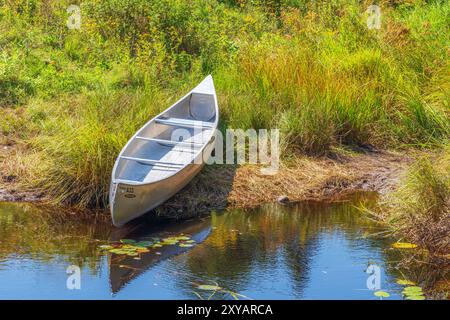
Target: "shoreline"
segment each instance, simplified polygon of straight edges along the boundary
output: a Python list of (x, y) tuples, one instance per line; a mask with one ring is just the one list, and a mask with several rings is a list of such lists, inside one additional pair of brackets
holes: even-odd
[[(342, 200), (349, 194), (362, 191), (369, 191), (387, 194), (395, 189), (408, 166), (412, 162), (412, 158), (400, 153), (389, 151), (370, 151), (348, 154), (332, 157), (314, 157), (300, 156), (283, 162), (280, 166), (278, 173), (274, 175), (262, 175), (260, 171), (261, 165), (219, 165), (205, 166), (190, 184), (154, 211), (157, 217), (173, 219), (187, 219), (206, 214), (214, 210), (219, 210), (237, 208), (250, 208), (265, 204), (285, 201), (290, 202), (296, 202), (309, 200), (334, 202)], [(31, 190), (20, 190), (18, 177), (11, 176), (6, 172), (0, 172), (0, 201), (7, 202), (32, 202), (47, 203), (44, 193)], [(5, 150), (5, 146), (0, 146), (3, 150), (0, 160), (5, 159), (14, 152), (15, 147), (10, 145)], [(106, 212), (107, 208), (99, 210)], [(100, 211), (95, 209), (86, 211)], [(68, 210), (74, 209), (68, 206)]]
[[(289, 202), (314, 201), (334, 202), (341, 201), (351, 194), (362, 191), (375, 192), (383, 195), (395, 190), (412, 159), (403, 155), (384, 151), (366, 153), (339, 157), (338, 159), (301, 157), (295, 159), (281, 166), (278, 173), (273, 176), (267, 176), (259, 173), (260, 166), (254, 165), (247, 165), (236, 168), (222, 168), (217, 166), (205, 167), (199, 175), (184, 189), (156, 210), (157, 215), (177, 219), (190, 218), (214, 210), (240, 208), (253, 208), (264, 204), (280, 202), (280, 198), (287, 197)], [(221, 182), (210, 185), (209, 181)], [(203, 196), (195, 197), (196, 193)]]

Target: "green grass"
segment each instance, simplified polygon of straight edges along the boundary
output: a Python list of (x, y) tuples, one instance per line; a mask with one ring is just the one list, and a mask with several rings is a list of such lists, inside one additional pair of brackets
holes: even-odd
[(24, 110), (17, 116), (1, 117), (0, 131), (27, 146), (30, 164), (22, 180), (25, 185), (44, 189), (56, 202), (86, 207), (102, 207), (106, 202), (111, 169), (116, 156), (129, 137), (148, 119), (171, 104), (209, 73), (213, 73), (219, 98), (222, 128), (281, 128), (286, 153), (326, 154), (336, 147), (369, 144), (382, 148), (399, 148), (405, 146), (429, 147), (440, 144), (450, 136), (448, 54), (450, 5), (448, 1), (396, 1), (394, 5), (383, 4), (382, 30), (367, 30), (364, 6), (355, 1), (338, 0), (319, 5), (314, 1), (208, 1), (166, 0), (150, 1), (87, 0), (81, 2), (82, 20), (81, 30), (68, 30), (66, 26), (68, 1), (0, 0), (0, 108), (11, 114), (11, 109)]
[[(27, 183), (36, 185), (45, 190), (47, 194), (57, 202), (75, 204), (79, 207), (98, 207), (104, 204), (107, 199), (107, 195), (110, 176), (115, 159), (123, 146), (131, 135), (147, 120), (148, 113), (155, 113), (161, 111), (161, 106), (158, 102), (171, 99), (158, 93), (135, 91), (131, 93), (127, 92), (113, 92), (105, 89), (84, 96), (65, 98), (52, 105), (53, 109), (48, 111), (49, 103), (42, 103), (32, 106), (27, 110), (29, 118), (35, 118), (34, 124), (38, 133), (28, 141), (36, 152), (32, 157), (31, 163), (39, 163), (29, 170), (30, 176)], [(78, 108), (71, 108), (74, 103)], [(131, 110), (130, 105), (134, 106)]]

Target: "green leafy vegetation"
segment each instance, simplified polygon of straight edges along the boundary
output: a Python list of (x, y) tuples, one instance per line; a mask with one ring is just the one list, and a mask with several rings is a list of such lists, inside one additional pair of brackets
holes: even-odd
[(88, 0), (77, 2), (81, 9), (81, 28), (70, 30), (67, 26), (69, 1), (0, 0), (0, 108), (9, 114), (14, 110), (20, 116), (0, 119), (0, 131), (26, 147), (20, 174), (24, 185), (41, 189), (55, 202), (83, 207), (103, 207), (107, 202), (111, 169), (116, 156), (129, 137), (148, 119), (167, 107), (209, 73), (213, 74), (219, 97), (222, 128), (281, 128), (286, 153), (328, 154), (334, 147), (372, 144), (381, 148), (412, 146), (428, 147), (440, 144), (450, 136), (448, 54), (449, 36), (447, 31), (450, 9), (449, 1), (406, 1), (382, 2), (382, 28), (371, 30), (367, 27), (366, 4), (349, 0), (336, 0), (320, 4), (316, 1), (262, 1), (238, 0), (234, 1), (140, 0)]

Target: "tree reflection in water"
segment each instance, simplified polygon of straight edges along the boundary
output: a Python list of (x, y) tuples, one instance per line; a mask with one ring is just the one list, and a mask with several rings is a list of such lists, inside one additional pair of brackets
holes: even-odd
[[(79, 265), (84, 271), (83, 275), (92, 287), (85, 286), (79, 297), (93, 297), (112, 298), (208, 298), (216, 286), (222, 288), (211, 297), (233, 299), (229, 291), (254, 298), (373, 298), (373, 293), (364, 288), (367, 275), (364, 271), (369, 263), (377, 263), (383, 267), (383, 288), (395, 292), (402, 289), (395, 284), (396, 278), (407, 278), (421, 284), (425, 289), (437, 282), (442, 284), (442, 274), (433, 268), (404, 266), (399, 269), (397, 263), (409, 255), (390, 248), (393, 239), (366, 236), (379, 232), (382, 228), (354, 208), (362, 200), (369, 206), (377, 199), (366, 194), (342, 203), (305, 202), (287, 205), (273, 204), (250, 210), (230, 210), (220, 213), (212, 213), (210, 217), (183, 222), (156, 223), (139, 220), (123, 229), (112, 228), (108, 215), (58, 213), (53, 210), (27, 204), (0, 204), (0, 277), (7, 291), (0, 290), (0, 296), (7, 295), (25, 267), (33, 280), (45, 276), (49, 290), (48, 297), (71, 297), (65, 288), (51, 283), (61, 280), (61, 274), (69, 264)], [(183, 234), (195, 240), (194, 247), (181, 247), (175, 244), (153, 249), (136, 257), (108, 253), (99, 249), (100, 245), (124, 239), (145, 240), (175, 236)], [(42, 298), (42, 291), (37, 289), (28, 296)], [(151, 286), (156, 276), (159, 287)], [(21, 291), (17, 288), (15, 297), (21, 297)], [(400, 298), (398, 293), (391, 298)], [(10, 262), (14, 269), (7, 267)]]

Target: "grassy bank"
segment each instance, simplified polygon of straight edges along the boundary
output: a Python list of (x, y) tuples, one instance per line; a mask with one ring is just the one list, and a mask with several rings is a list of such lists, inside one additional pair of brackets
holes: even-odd
[[(405, 267), (411, 272), (410, 277), (426, 289), (427, 297), (434, 299), (448, 299), (449, 295), (450, 284), (448, 275), (450, 252), (450, 147), (446, 146), (432, 154), (419, 155), (416, 160), (409, 168), (395, 191), (382, 196), (378, 209), (370, 212), (375, 218), (383, 222), (393, 235), (404, 247), (398, 250), (402, 251), (397, 268)], [(431, 273), (422, 272), (431, 265), (435, 271)]]
[[(414, 164), (410, 167), (409, 171), (399, 189), (385, 197), (380, 210), (376, 215), (382, 220), (386, 222), (397, 236), (402, 237), (405, 241), (413, 243), (426, 250), (433, 258), (450, 254), (450, 147), (447, 146), (436, 155), (430, 156), (423, 156)], [(443, 260), (448, 264), (448, 258)]]
[[(213, 73), (219, 98), (222, 128), (281, 128), (285, 159), (301, 154), (328, 155), (338, 149), (371, 144), (384, 149), (411, 147), (429, 148), (440, 144), (450, 136), (448, 54), (449, 37), (447, 24), (450, 14), (449, 1), (381, 1), (382, 25), (381, 30), (369, 30), (366, 23), (368, 3), (344, 0), (325, 2), (319, 5), (314, 1), (186, 1), (182, 0), (134, 1), (99, 0), (73, 1), (50, 1), (0, 0), (0, 108), (2, 115), (0, 125), (4, 142), (18, 146), (16, 155), (9, 155), (2, 165), (4, 176), (17, 176), (21, 186), (44, 191), (53, 202), (83, 207), (105, 207), (111, 170), (116, 156), (129, 137), (148, 119), (171, 104), (207, 74)], [(67, 6), (77, 2), (81, 9), (81, 28), (73, 30), (67, 28)]]

